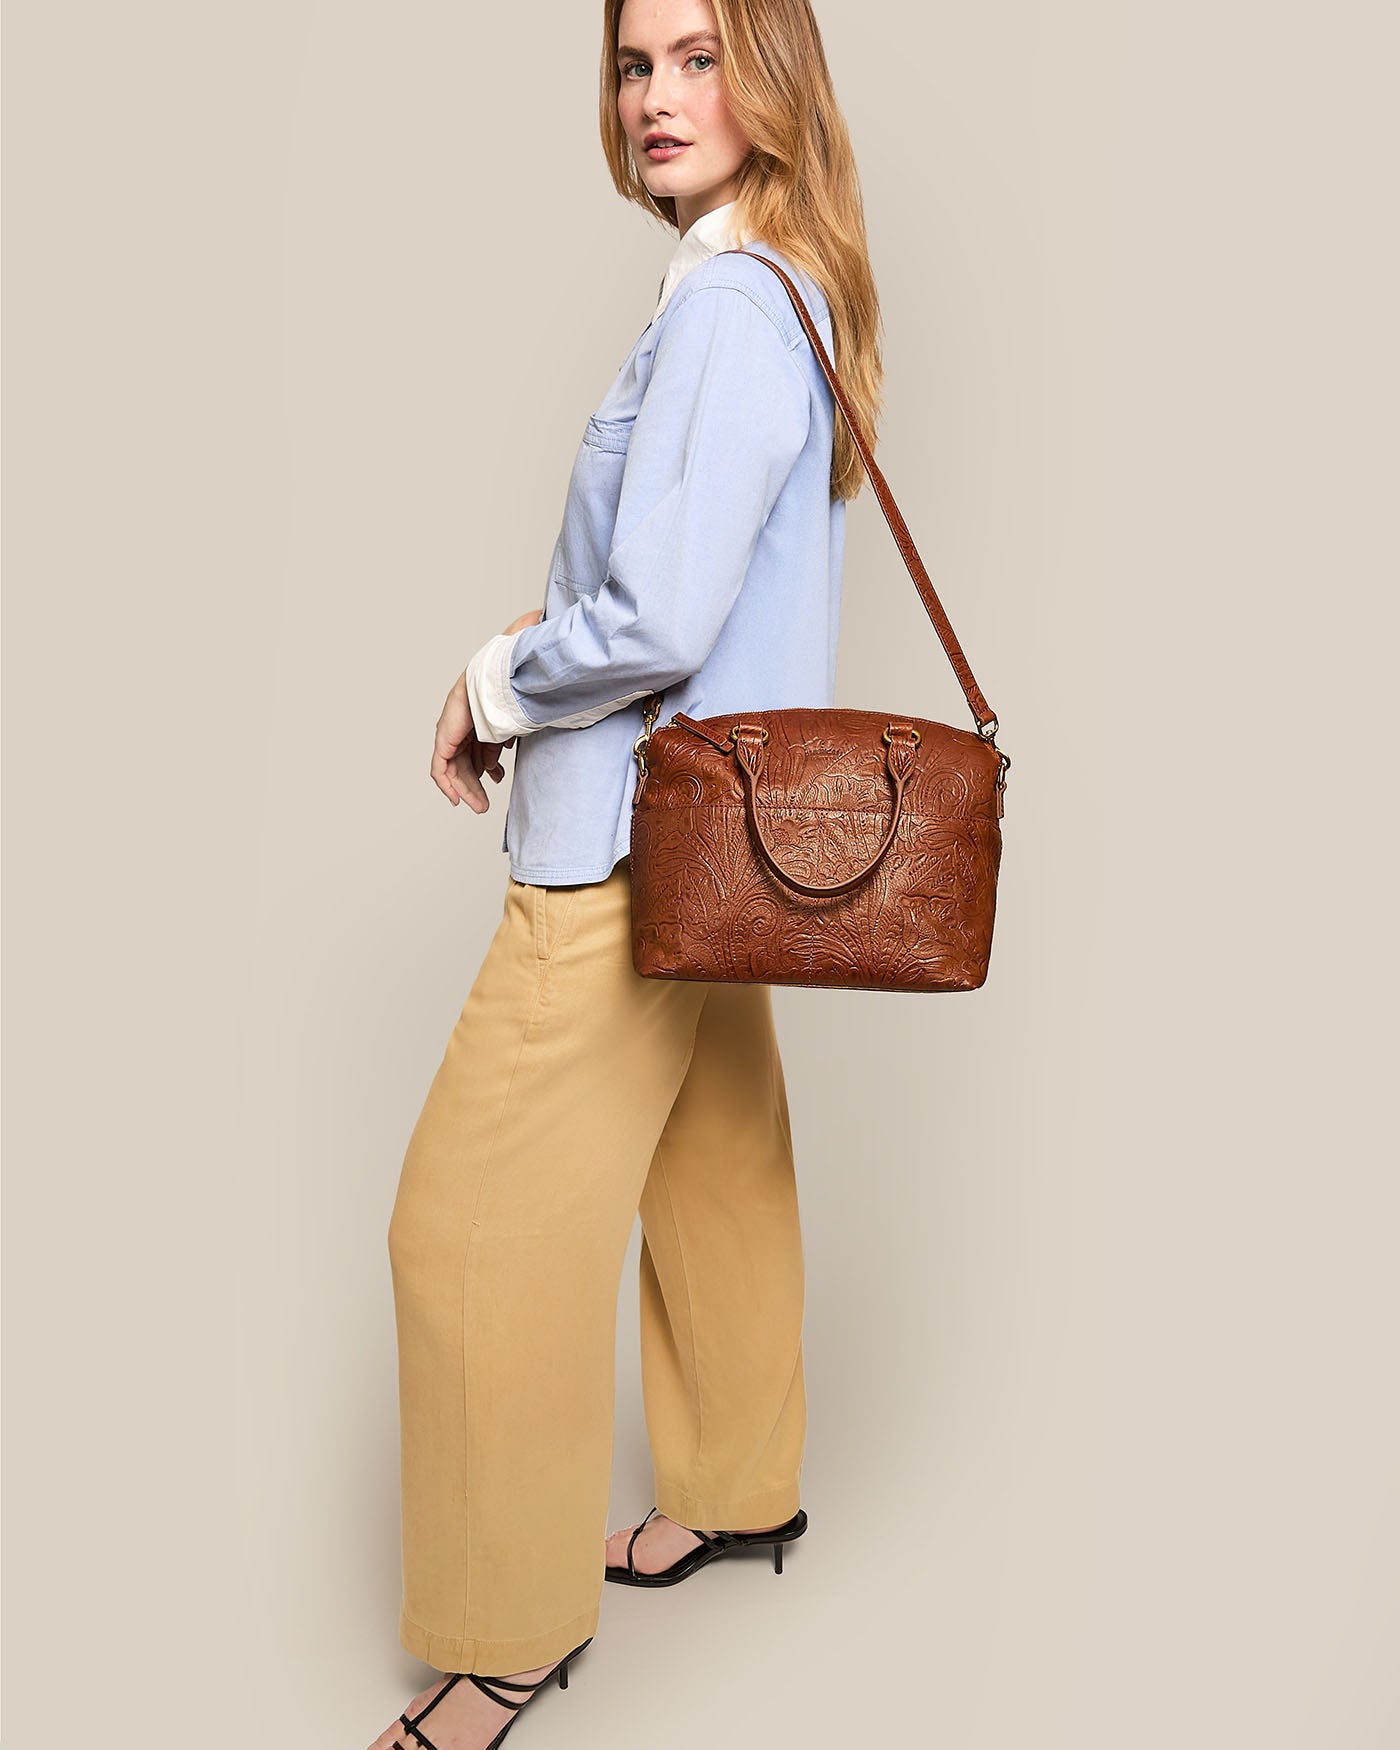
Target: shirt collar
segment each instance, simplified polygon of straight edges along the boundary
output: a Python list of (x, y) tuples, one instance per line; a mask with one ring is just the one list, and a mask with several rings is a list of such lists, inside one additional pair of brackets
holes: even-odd
[(678, 242), (661, 282), (658, 301), (652, 320), (660, 316), (680, 280), (692, 269), (718, 251), (747, 243), (751, 239), (739, 229), (736, 217), (737, 201), (731, 201), (709, 211), (694, 221)]

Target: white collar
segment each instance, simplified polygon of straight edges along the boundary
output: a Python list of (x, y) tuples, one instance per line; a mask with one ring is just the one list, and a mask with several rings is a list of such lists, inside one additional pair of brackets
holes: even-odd
[(658, 303), (653, 315), (653, 322), (659, 317), (678, 283), (689, 271), (720, 250), (742, 245), (751, 240), (739, 229), (735, 217), (738, 201), (731, 201), (705, 213), (694, 221), (677, 243), (661, 283)]

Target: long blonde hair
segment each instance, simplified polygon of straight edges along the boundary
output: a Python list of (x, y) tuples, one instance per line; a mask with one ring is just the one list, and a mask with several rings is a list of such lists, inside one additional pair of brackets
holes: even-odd
[[(710, 0), (722, 49), (721, 72), (729, 109), (753, 148), (738, 174), (737, 211), (746, 235), (767, 243), (817, 281), (827, 299), (832, 321), (832, 364), (873, 451), (882, 405), (881, 314), (868, 249), (859, 179), (848, 131), (834, 93), (819, 29), (809, 0)], [(653, 198), (639, 174), (617, 109), (621, 78), (616, 53), (623, 0), (605, 0), (600, 91), (600, 125), (605, 156), (617, 191), (680, 231), (673, 197)], [(855, 498), (868, 477), (839, 407), (835, 411), (831, 489), (833, 497)]]

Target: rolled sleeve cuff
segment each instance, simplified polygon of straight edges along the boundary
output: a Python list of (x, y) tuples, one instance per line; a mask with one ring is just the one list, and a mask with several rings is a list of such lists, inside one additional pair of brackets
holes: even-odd
[(499, 633), (481, 647), (470, 660), (465, 671), (466, 689), (473, 723), (478, 741), (503, 743), (512, 737), (530, 733), (542, 727), (524, 716), (517, 705), (510, 684), (510, 668), (515, 641), (520, 633)]
[(583, 728), (650, 695), (658, 689), (649, 683), (574, 712), (552, 715), (538, 722), (525, 716), (510, 677), (516, 642), (535, 628), (528, 626), (512, 634), (499, 634), (484, 645), (468, 663), (465, 673), (469, 705), (478, 740), (497, 742), (548, 728)]

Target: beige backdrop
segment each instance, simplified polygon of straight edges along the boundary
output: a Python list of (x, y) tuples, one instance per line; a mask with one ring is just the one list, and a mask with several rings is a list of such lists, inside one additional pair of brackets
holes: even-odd
[[(613, 1596), (575, 1683), (520, 1723), (512, 1747), (927, 1744), (973, 1750), (1390, 1750), (1400, 1732), (1393, 1077), (1397, 373), (1393, 10), (1377, 4), (963, 7), (819, 0), (830, 60), (858, 151), (885, 318), (890, 400), (879, 454), (1013, 754), (997, 938), (987, 987), (948, 999), (778, 989), (809, 1248), (807, 1536), (779, 1581), (760, 1563), (725, 1563), (673, 1593)], [(481, 641), (539, 601), (578, 431), (650, 311), (669, 238), (611, 192), (594, 142), (598, 4), (10, 3), (7, 16), (8, 568), (7, 1744), (367, 1745), (428, 1675), (398, 1648), (397, 1422), (387, 1219), (407, 1134), (503, 903), (502, 789), (484, 819), (449, 807), (427, 777), (432, 727), (451, 680)], [(852, 507), (839, 699), (971, 721), (872, 495)], [(635, 1242), (621, 1294), (614, 1524), (650, 1505), (635, 1357)]]

